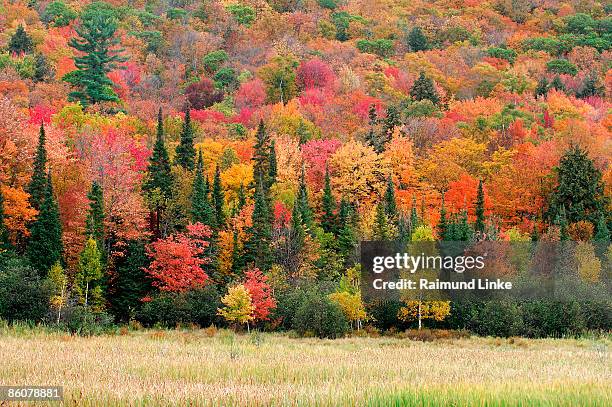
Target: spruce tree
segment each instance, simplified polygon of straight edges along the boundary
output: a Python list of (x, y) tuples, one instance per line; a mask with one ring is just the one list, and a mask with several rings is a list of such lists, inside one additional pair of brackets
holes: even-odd
[(396, 223), (398, 216), (398, 212), (396, 200), (395, 195), (395, 186), (392, 179), (392, 175), (388, 175), (387, 186), (384, 197), (384, 209), (385, 213), (389, 219), (392, 223)]
[(156, 139), (150, 159), (147, 171), (148, 173), (143, 189), (149, 194), (154, 195), (156, 190), (164, 199), (170, 199), (172, 195), (173, 176), (172, 175), (170, 161), (164, 142), (162, 112), (161, 107), (158, 112), (157, 130)]
[(408, 44), (411, 51), (415, 52), (428, 50), (429, 46), (428, 41), (421, 28), (417, 26), (415, 26), (408, 35)]
[(566, 90), (566, 88), (560, 77), (557, 74), (550, 83), (549, 88), (549, 89), (553, 89), (563, 92), (567, 91)]
[(52, 75), (53, 71), (44, 55), (38, 52), (35, 57), (34, 74), (32, 78), (34, 82), (42, 82), (48, 79)]
[(440, 100), (437, 92), (434, 86), (433, 80), (426, 76), (424, 72), (421, 72), (418, 79), (415, 81), (413, 86), (410, 91), (410, 95), (414, 100), (418, 101), (425, 100), (425, 99), (429, 100), (434, 104), (438, 104)]
[(270, 211), (268, 205), (268, 200), (264, 194), (263, 181), (259, 180), (255, 196), (254, 210), (252, 216), (252, 225), (247, 230), (249, 237), (245, 244), (245, 259), (246, 264), (252, 264), (261, 270), (268, 270), (271, 264), (271, 252), (270, 248), (271, 238), (271, 232)]
[(180, 166), (187, 170), (191, 171), (194, 169), (196, 154), (194, 146), (194, 133), (190, 117), (190, 110), (188, 107), (185, 112), (185, 116), (180, 137), (179, 145), (176, 147), (175, 164)]
[(246, 195), (244, 186), (241, 182), (238, 192), (237, 209), (239, 213), (242, 209), (246, 204)]
[(225, 217), (224, 208), (224, 194), (221, 183), (220, 173), (220, 169), (218, 165), (216, 167), (213, 183), (212, 197), (212, 201), (214, 206), (215, 220), (215, 224), (218, 231), (224, 229), (226, 221)]
[(389, 230), (389, 224), (387, 216), (385, 212), (385, 205), (383, 202), (379, 202), (376, 207), (376, 213), (373, 227), (372, 236), (374, 240), (378, 240), (383, 241), (390, 239)]
[(234, 231), (233, 234), (232, 255), (231, 257), (232, 265), (231, 270), (234, 275), (241, 275), (245, 267), (245, 258), (243, 249), (240, 244), (238, 237), (237, 231)]
[(15, 33), (12, 35), (8, 45), (8, 49), (10, 53), (13, 53), (18, 55), (31, 52), (33, 48), (32, 40), (25, 30), (22, 24), (19, 24)]
[(416, 206), (416, 198), (413, 194), (413, 196), (410, 215), (410, 233), (412, 234), (414, 231), (420, 224)]
[(303, 248), (306, 236), (300, 210), (299, 207), (298, 202), (294, 202), (292, 211), (291, 228), (291, 253), (297, 253)]
[(336, 203), (332, 193), (329, 172), (326, 165), (325, 180), (323, 192), (322, 203), (322, 209), (321, 226), (325, 232), (331, 233), (335, 231), (336, 227), (336, 214), (335, 216)]
[(39, 213), (37, 218), (32, 224), (30, 228), (30, 236), (27, 251), (28, 256), (33, 267), (39, 272), (41, 277), (46, 276), (50, 268), (57, 262), (62, 262), (63, 248), (62, 235), (62, 231), (58, 207), (53, 194), (53, 190), (51, 178), (51, 173), (49, 172), (47, 178), (46, 186), (43, 198), (39, 208)]
[(352, 209), (348, 201), (343, 198), (340, 203), (338, 218), (338, 226), (337, 243), (339, 252), (345, 260), (345, 263), (350, 263), (354, 256), (355, 252), (356, 236), (353, 225)]
[(33, 173), (29, 184), (27, 188), (27, 191), (30, 195), (29, 201), (33, 208), (39, 210), (43, 200), (47, 186), (47, 177), (46, 170), (47, 160), (46, 145), (45, 147), (46, 139), (45, 132), (43, 124), (40, 125), (39, 138), (33, 167)]
[(203, 160), (201, 151), (200, 150), (198, 157), (195, 176), (193, 186), (191, 199), (192, 207), (192, 220), (194, 223), (198, 222), (210, 226), (214, 226), (215, 218), (214, 210), (210, 203), (206, 184), (203, 171)]
[(102, 248), (104, 247), (104, 221), (105, 217), (104, 210), (104, 201), (102, 188), (98, 182), (94, 181), (89, 192), (88, 192), (87, 197), (89, 200), (89, 206), (86, 221), (86, 236), (94, 238), (100, 251), (103, 252)]
[(604, 193), (604, 186), (601, 172), (595, 167), (594, 163), (580, 147), (573, 146), (561, 158), (558, 166), (555, 170), (557, 175), (557, 185), (554, 189), (550, 199), (548, 213), (549, 219), (555, 219), (563, 207), (568, 224), (584, 220), (596, 225), (601, 214), (606, 213), (609, 203), (609, 199)]
[(309, 203), (308, 193), (307, 186), (305, 180), (305, 176), (304, 165), (302, 165), (302, 169), (300, 178), (300, 182), (297, 203), (301, 218), (303, 223), (309, 231), (312, 231), (313, 223), (313, 213)]
[(119, 26), (112, 10), (106, 7), (96, 6), (92, 3), (83, 13), (81, 19), (81, 24), (75, 27), (77, 37), (71, 39), (69, 45), (77, 51), (79, 56), (73, 57), (77, 69), (65, 75), (63, 79), (78, 89), (69, 94), (70, 101), (78, 101), (84, 106), (101, 102), (118, 102), (119, 98), (113, 89), (113, 82), (107, 77), (108, 73), (117, 68), (117, 62), (123, 62), (128, 60), (118, 55), (122, 50), (113, 49), (119, 43), (119, 39), (115, 37), (115, 32)]
[(483, 233), (485, 229), (484, 201), (484, 197), (483, 184), (482, 180), (480, 180), (478, 185), (477, 194), (475, 205), (476, 206), (475, 211), (476, 219), (474, 229), (477, 232)]
[(460, 215), (456, 224), (456, 240), (461, 241), (471, 241), (474, 232), (468, 221), (467, 211), (463, 210)]
[(597, 75), (593, 74), (588, 75), (585, 80), (581, 89), (576, 96), (580, 98), (585, 98), (595, 96), (600, 96), (605, 93), (603, 89), (597, 85)]
[(605, 217), (602, 212), (599, 217), (595, 230), (594, 241), (602, 243), (610, 242), (611, 237), (610, 236), (610, 232)]
[(276, 181), (277, 175), (277, 162), (275, 146), (275, 142), (273, 139), (270, 144), (269, 151), (269, 161), (268, 176), (268, 180), (269, 186), (273, 185)]
[(258, 126), (256, 137), (256, 143), (254, 147), (254, 154), (252, 159), (253, 163), (253, 177), (256, 190), (258, 183), (261, 183), (266, 199), (268, 196), (268, 191), (271, 185), (269, 177), (270, 175), (270, 149), (271, 143), (269, 135), (267, 134), (263, 120), (261, 120)]

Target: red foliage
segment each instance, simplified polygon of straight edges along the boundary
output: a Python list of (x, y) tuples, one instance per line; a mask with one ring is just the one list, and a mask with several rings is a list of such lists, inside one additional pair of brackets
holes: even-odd
[[(474, 221), (475, 217), (476, 201), (478, 185), (479, 181), (465, 172), (458, 181), (452, 182), (449, 183), (449, 188), (445, 195), (445, 204), (449, 213), (456, 213), (464, 209), (467, 209), (469, 221)], [(488, 193), (486, 185), (483, 185), (483, 189), (485, 198), (484, 202), (485, 216), (490, 215), (492, 206)]]
[(146, 273), (154, 279), (153, 284), (162, 291), (181, 292), (194, 288), (204, 287), (209, 278), (206, 272), (202, 269), (203, 265), (210, 263), (210, 259), (202, 256), (204, 250), (208, 247), (211, 234), (209, 227), (200, 223), (187, 225), (187, 233), (179, 233), (156, 241), (148, 245), (147, 254), (152, 260), (148, 268), (144, 269)]
[[(228, 120), (224, 114), (215, 110), (206, 109), (202, 110), (190, 110), (191, 119), (201, 122), (211, 121), (219, 123), (224, 123), (228, 121)], [(184, 113), (180, 115), (184, 118)]]
[(264, 104), (266, 97), (265, 83), (261, 79), (257, 78), (242, 84), (236, 93), (235, 98), (235, 102), (238, 109), (249, 108), (258, 108)]
[(274, 309), (277, 303), (272, 293), (270, 285), (267, 282), (267, 278), (259, 269), (255, 268), (245, 272), (245, 278), (244, 286), (249, 291), (254, 309), (252, 314), (254, 322), (268, 320), (269, 318), (270, 311)]
[(306, 164), (306, 180), (315, 192), (323, 188), (326, 164), (330, 156), (338, 150), (342, 144), (340, 140), (336, 139), (324, 139), (322, 140), (312, 140), (304, 144), (301, 148), (303, 158)]
[(185, 90), (185, 94), (191, 108), (197, 110), (208, 108), (214, 104), (223, 101), (223, 93), (216, 89), (213, 82), (209, 78), (204, 78), (198, 82), (190, 84)]
[(51, 107), (41, 105), (37, 105), (29, 109), (30, 118), (29, 123), (39, 124), (44, 123), (46, 124), (51, 122), (51, 116), (55, 114), (57, 110)]
[(281, 228), (285, 226), (290, 222), (291, 218), (291, 214), (287, 207), (280, 201), (276, 201), (274, 204), (274, 224), (275, 228)]
[(314, 88), (327, 88), (333, 85), (335, 78), (335, 74), (329, 65), (317, 58), (315, 58), (308, 61), (302, 61), (298, 67), (296, 77), (298, 85), (302, 88), (306, 90)]

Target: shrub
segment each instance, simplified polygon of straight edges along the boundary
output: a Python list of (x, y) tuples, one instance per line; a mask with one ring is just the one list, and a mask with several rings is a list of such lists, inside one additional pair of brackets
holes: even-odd
[(9, 322), (21, 320), (41, 321), (45, 317), (49, 310), (50, 286), (46, 281), (41, 279), (36, 271), (22, 260), (17, 258), (11, 258), (0, 264), (0, 319), (7, 319)]
[(402, 305), (402, 303), (398, 300), (387, 300), (389, 301), (379, 300), (366, 304), (366, 311), (372, 318), (372, 324), (379, 329), (385, 331), (392, 327), (397, 326), (401, 323), (398, 318), (398, 312)]
[(524, 323), (524, 328), (521, 333), (522, 335), (535, 338), (552, 336), (557, 337), (576, 334), (584, 330), (585, 324), (581, 308), (577, 302), (569, 301), (537, 300), (539, 301), (529, 301), (522, 304), (522, 316)]
[(227, 53), (223, 50), (217, 50), (209, 53), (203, 57), (202, 61), (206, 70), (211, 73), (217, 72), (223, 63), (225, 63), (228, 59)]
[(53, 1), (47, 5), (42, 16), (42, 20), (48, 24), (52, 24), (57, 27), (63, 27), (68, 25), (73, 20), (77, 17), (77, 13), (73, 9), (69, 7), (62, 1)]
[(394, 51), (393, 46), (393, 41), (386, 39), (366, 40), (364, 39), (357, 41), (356, 46), (361, 52), (375, 54), (383, 58), (392, 56)]
[(326, 295), (310, 293), (298, 307), (293, 319), (293, 328), (301, 335), (305, 335), (312, 334), (320, 338), (329, 338), (333, 339), (341, 337), (345, 335), (350, 327), (344, 314), (338, 305), (329, 300)]
[(509, 301), (489, 301), (484, 303), (483, 307), (477, 310), (470, 320), (469, 325), (470, 330), (481, 336), (490, 336), (507, 337), (519, 335), (523, 328), (523, 323), (520, 309), (517, 305)]
[(227, 5), (226, 10), (231, 13), (237, 22), (242, 25), (250, 26), (256, 17), (256, 12), (252, 7), (244, 5), (238, 4)]
[(60, 326), (67, 331), (77, 335), (86, 336), (98, 335), (109, 332), (114, 328), (112, 316), (103, 311), (95, 312), (89, 307), (83, 306), (77, 306), (66, 309), (64, 312)]
[(567, 74), (573, 76), (577, 74), (578, 70), (572, 63), (565, 59), (555, 59), (557, 60), (552, 60), (547, 63), (546, 68), (547, 66), (547, 71), (552, 72), (558, 74)]
[(510, 63), (514, 63), (517, 54), (514, 50), (510, 49), (503, 48), (497, 47), (492, 47), (487, 50), (487, 54), (491, 57), (497, 58), (504, 59), (510, 62)]

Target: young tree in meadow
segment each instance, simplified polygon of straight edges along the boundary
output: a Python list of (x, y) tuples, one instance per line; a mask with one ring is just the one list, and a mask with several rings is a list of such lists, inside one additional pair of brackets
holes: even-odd
[(253, 320), (253, 315), (255, 308), (248, 290), (244, 285), (240, 284), (235, 286), (230, 286), (226, 295), (222, 297), (221, 301), (224, 305), (224, 307), (218, 309), (218, 315), (222, 316), (227, 321), (231, 323), (243, 324), (247, 324), (247, 330), (250, 330), (249, 322)]
[(415, 81), (413, 86), (410, 91), (410, 95), (414, 100), (418, 101), (425, 100), (425, 99), (430, 100), (434, 104), (438, 104), (440, 100), (439, 96), (436, 90), (433, 82), (431, 78), (427, 77), (424, 72), (421, 72), (418, 79)]
[(57, 310), (56, 324), (60, 322), (62, 310), (67, 302), (67, 286), (68, 280), (65, 272), (60, 263), (56, 262), (50, 269), (48, 277), (52, 284), (52, 293), (50, 301), (52, 307)]
[(325, 232), (330, 233), (334, 232), (336, 229), (337, 221), (335, 212), (336, 208), (336, 203), (334, 198), (332, 194), (329, 172), (326, 165), (325, 176), (325, 180), (323, 192), (322, 203), (322, 209), (321, 226)]
[(99, 285), (99, 281), (103, 275), (103, 270), (100, 252), (94, 239), (91, 236), (87, 241), (85, 247), (81, 253), (79, 260), (78, 271), (75, 277), (75, 287), (81, 302), (86, 306), (92, 304), (98, 306), (101, 302), (101, 289)]
[(24, 28), (22, 24), (19, 24), (15, 33), (11, 37), (8, 46), (9, 53), (13, 53), (18, 55), (22, 54), (26, 54), (31, 52), (33, 48), (33, 43), (31, 37), (27, 33)]
[(198, 156), (198, 158), (193, 186), (191, 199), (192, 201), (192, 219), (194, 223), (200, 222), (201, 223), (209, 226), (213, 226), (215, 222), (215, 212), (209, 200), (207, 187), (204, 179), (203, 160), (201, 150)]
[(209, 245), (209, 240), (212, 234), (210, 228), (206, 225), (198, 223), (187, 225), (187, 233), (178, 233), (163, 239), (158, 239), (147, 246), (147, 254), (151, 260), (150, 265), (144, 270), (153, 281), (153, 285), (157, 287), (162, 291), (177, 292), (183, 292), (191, 289), (203, 287), (209, 280), (209, 276), (202, 267), (210, 263), (210, 259), (204, 256), (205, 252)]
[(277, 304), (272, 292), (272, 290), (268, 282), (268, 278), (259, 269), (253, 268), (245, 272), (245, 280), (243, 284), (248, 291), (251, 298), (251, 302), (253, 306), (253, 310), (251, 316), (254, 323), (261, 321), (269, 320), (270, 312), (275, 309)]
[(30, 237), (28, 242), (27, 251), (28, 256), (33, 267), (39, 272), (41, 276), (46, 276), (51, 266), (58, 262), (62, 261), (63, 253), (62, 230), (59, 213), (59, 209), (53, 193), (53, 188), (51, 178), (51, 173), (49, 172), (47, 177), (45, 190), (37, 218), (30, 227)]
[(69, 45), (77, 51), (78, 56), (73, 57), (77, 69), (66, 74), (63, 79), (71, 84), (77, 89), (69, 94), (70, 100), (79, 101), (84, 106), (101, 102), (118, 102), (119, 98), (113, 89), (113, 82), (108, 78), (108, 73), (117, 68), (117, 63), (128, 60), (120, 55), (121, 50), (112, 49), (119, 43), (119, 39), (115, 38), (115, 32), (119, 26), (113, 11), (103, 3), (91, 3), (82, 14), (80, 24), (75, 29), (77, 37), (71, 39)]
[(190, 109), (188, 108), (185, 112), (185, 116), (181, 133), (179, 145), (176, 147), (175, 164), (180, 166), (187, 170), (192, 171), (195, 165), (196, 154), (194, 146), (194, 132), (190, 116)]
[(86, 219), (86, 236), (94, 237), (100, 251), (103, 252), (104, 244), (104, 220), (105, 220), (103, 191), (101, 185), (96, 181), (94, 181), (89, 192), (88, 192), (87, 197), (89, 200), (89, 206)]
[(39, 137), (33, 166), (33, 173), (29, 184), (27, 190), (30, 196), (30, 204), (34, 209), (39, 210), (45, 194), (47, 186), (47, 175), (46, 171), (47, 163), (46, 140), (45, 130), (43, 124), (40, 125)]

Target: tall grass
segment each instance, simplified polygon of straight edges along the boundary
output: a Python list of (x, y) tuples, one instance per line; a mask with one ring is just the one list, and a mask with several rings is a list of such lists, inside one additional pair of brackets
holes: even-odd
[(339, 340), (297, 339), (278, 334), (237, 335), (230, 331), (191, 330), (181, 331), (121, 331), (122, 335), (110, 335), (84, 338), (38, 329), (0, 327), (0, 353), (2, 357), (0, 385), (64, 385), (67, 405), (250, 405), (309, 405), (422, 406), (455, 405), (495, 406), (538, 405), (544, 406), (611, 405), (612, 376), (609, 338), (546, 340), (467, 338), (422, 342), (393, 338), (348, 338)]

